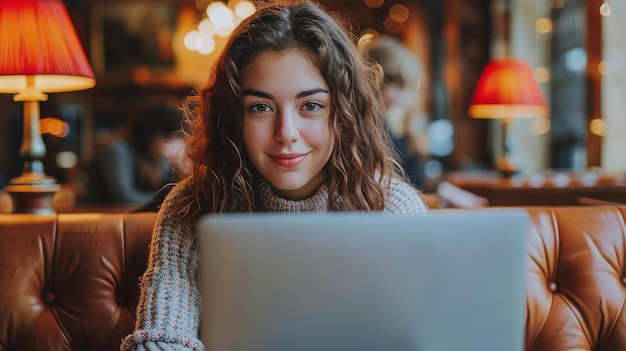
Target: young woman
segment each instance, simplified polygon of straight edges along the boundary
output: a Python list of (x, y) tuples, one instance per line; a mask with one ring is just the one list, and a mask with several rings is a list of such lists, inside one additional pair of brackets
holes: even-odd
[(365, 61), (355, 46), (356, 40), (326, 12), (309, 1), (266, 5), (236, 29), (216, 63), (208, 83), (186, 101), (187, 115), (191, 129), (187, 139), (187, 149), (192, 174), (172, 190), (161, 207), (154, 230), (148, 267), (142, 280), (135, 332), (123, 341), (122, 350), (177, 349), (203, 349), (198, 333), (200, 301), (198, 287), (198, 257), (195, 226), (200, 216), (209, 213), (270, 211), (279, 212), (382, 211), (392, 213), (415, 214), (425, 213), (426, 208), (417, 190), (407, 183), (401, 173), (386, 126), (385, 113), (380, 90), (382, 79), (378, 70)]

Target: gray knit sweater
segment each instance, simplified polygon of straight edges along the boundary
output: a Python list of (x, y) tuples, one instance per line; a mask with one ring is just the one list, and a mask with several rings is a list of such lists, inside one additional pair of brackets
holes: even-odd
[[(171, 211), (171, 206), (189, 184), (183, 181), (174, 188), (165, 200), (158, 214), (151, 243), (151, 251), (147, 269), (140, 284), (141, 294), (138, 305), (135, 332), (124, 339), (121, 346), (121, 350), (205, 350), (198, 336), (200, 301), (198, 275), (198, 255), (192, 253), (198, 247), (187, 248), (181, 234), (182, 226), (177, 215)], [(264, 210), (271, 212), (326, 212), (328, 197), (327, 187), (323, 186), (310, 198), (299, 201), (292, 201), (280, 198), (274, 194), (267, 183), (262, 183), (259, 190), (259, 195), (262, 200)], [(426, 208), (417, 191), (410, 185), (399, 180), (392, 182), (389, 196), (385, 206), (385, 212), (403, 214), (421, 214), (426, 212)]]

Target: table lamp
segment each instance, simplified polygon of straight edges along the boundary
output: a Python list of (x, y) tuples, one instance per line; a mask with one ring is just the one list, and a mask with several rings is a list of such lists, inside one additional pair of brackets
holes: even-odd
[(510, 122), (513, 118), (548, 117), (549, 109), (539, 86), (534, 78), (532, 68), (527, 62), (520, 59), (505, 57), (490, 61), (485, 68), (480, 77), (469, 106), (469, 115), (474, 118), (500, 119), (502, 123), (501, 148), (501, 157), (495, 162), (496, 169), (504, 176), (511, 176), (518, 171), (510, 160), (506, 146), (507, 135)]
[(23, 172), (21, 176), (11, 179), (5, 190), (12, 197), (14, 213), (54, 213), (52, 206), (52, 195), (61, 188), (54, 178), (45, 175), (41, 159), (45, 156), (46, 148), (40, 133), (39, 119), (40, 115), (39, 102), (48, 100), (46, 93), (65, 92), (87, 89), (95, 86), (95, 77), (80, 42), (70, 17), (62, 1), (58, 0), (0, 0), (0, 93), (15, 94), (13, 100), (23, 102), (24, 133), (20, 153), (24, 161)]

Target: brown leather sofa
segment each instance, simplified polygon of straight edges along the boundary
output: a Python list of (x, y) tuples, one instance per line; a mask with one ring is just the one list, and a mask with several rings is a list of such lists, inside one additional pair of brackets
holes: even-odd
[(0, 214), (0, 351), (27, 350), (119, 350), (121, 339), (133, 330), (138, 294), (138, 280), (146, 267), (151, 230), (155, 217), (155, 213), (117, 214), (84, 214), (35, 215), (29, 214)]
[[(94, 214), (25, 215), (17, 214), (0, 214), (0, 350), (118, 350), (120, 340), (132, 330), (137, 300), (139, 278), (145, 268), (154, 213), (116, 214)], [(547, 351), (572, 350), (626, 350), (626, 226), (625, 221), (626, 207), (606, 206), (581, 206), (577, 207), (527, 207), (532, 223), (528, 238), (528, 252), (525, 350)]]

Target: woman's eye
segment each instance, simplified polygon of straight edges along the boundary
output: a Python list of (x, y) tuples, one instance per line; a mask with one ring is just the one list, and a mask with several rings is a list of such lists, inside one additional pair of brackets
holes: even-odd
[(308, 102), (303, 105), (303, 109), (307, 111), (316, 111), (322, 108), (322, 105), (316, 102)]
[(259, 103), (259, 104), (252, 105), (249, 109), (250, 111), (255, 112), (265, 112), (270, 111), (270, 107), (266, 104)]

